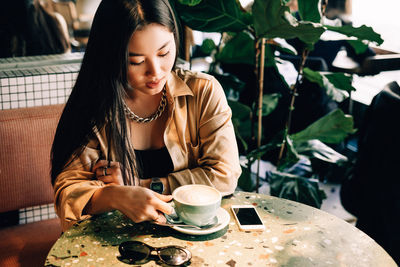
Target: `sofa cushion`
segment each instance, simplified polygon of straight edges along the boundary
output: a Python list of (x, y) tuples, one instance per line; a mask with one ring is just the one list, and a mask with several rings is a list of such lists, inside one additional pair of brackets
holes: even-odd
[(27, 267), (44, 266), (47, 255), (53, 245), (61, 235), (61, 226), (58, 218), (21, 225), (0, 229), (0, 266), (14, 267), (27, 266)]
[(50, 171), (50, 151), (58, 121), (64, 105), (50, 105), (46, 106), (5, 110), (0, 110), (0, 212), (12, 211), (22, 208), (45, 204), (52, 203), (54, 198), (54, 192), (51, 184)]

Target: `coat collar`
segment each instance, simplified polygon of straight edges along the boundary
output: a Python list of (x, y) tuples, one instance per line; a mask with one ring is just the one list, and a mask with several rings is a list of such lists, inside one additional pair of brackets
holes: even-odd
[(171, 72), (171, 74), (168, 79), (166, 85), (167, 92), (169, 92), (173, 98), (180, 96), (183, 96), (188, 95), (192, 96), (194, 95), (192, 91), (186, 83), (179, 75), (179, 73), (183, 73), (183, 71), (178, 69), (176, 70)]

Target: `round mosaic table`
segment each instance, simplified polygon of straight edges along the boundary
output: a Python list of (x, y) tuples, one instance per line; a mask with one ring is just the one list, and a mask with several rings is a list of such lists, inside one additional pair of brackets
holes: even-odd
[[(129, 266), (119, 259), (118, 244), (130, 240), (138, 240), (155, 247), (171, 245), (177, 245), (185, 247), (191, 251), (192, 255), (190, 266), (340, 266), (383, 266), (387, 267), (397, 266), (391, 257), (372, 239), (352, 225), (326, 212), (295, 202), (266, 195), (242, 192), (235, 192), (233, 196), (222, 200), (222, 207), (229, 212), (231, 219), (225, 228), (217, 232), (207, 235), (189, 235), (178, 232), (168, 227), (158, 226), (147, 222), (136, 224), (117, 211), (106, 213), (78, 223), (65, 232), (52, 247), (45, 262), (45, 266)], [(256, 207), (266, 227), (266, 231), (260, 232), (240, 231), (229, 208), (233, 204), (252, 204)], [(158, 266), (157, 262), (150, 261), (142, 266)]]

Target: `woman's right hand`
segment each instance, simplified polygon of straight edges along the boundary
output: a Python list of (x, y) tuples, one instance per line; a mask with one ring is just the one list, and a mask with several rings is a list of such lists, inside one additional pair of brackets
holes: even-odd
[(104, 182), (104, 183), (109, 185), (110, 184), (122, 185), (124, 184), (121, 171), (120, 164), (119, 162), (110, 161), (106, 160), (99, 160), (94, 166), (92, 171), (93, 171), (97, 179)]
[(172, 213), (173, 209), (167, 202), (172, 201), (172, 196), (159, 194), (147, 188), (142, 187), (138, 186), (115, 186), (119, 189), (115, 191), (116, 195), (111, 199), (109, 200), (113, 202), (114, 208), (119, 210), (136, 223), (147, 221), (153, 221), (162, 223), (166, 223), (166, 219), (163, 213), (170, 214)]

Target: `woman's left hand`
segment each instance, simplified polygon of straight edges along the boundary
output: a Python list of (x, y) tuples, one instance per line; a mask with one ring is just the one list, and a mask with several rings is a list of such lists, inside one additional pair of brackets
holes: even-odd
[(99, 160), (95, 165), (93, 168), (93, 172), (94, 172), (97, 179), (104, 182), (106, 184), (124, 185), (120, 166), (119, 162), (110, 161), (104, 160)]

